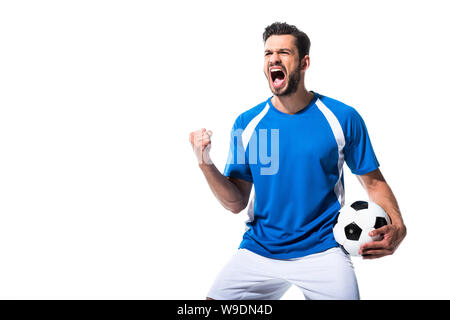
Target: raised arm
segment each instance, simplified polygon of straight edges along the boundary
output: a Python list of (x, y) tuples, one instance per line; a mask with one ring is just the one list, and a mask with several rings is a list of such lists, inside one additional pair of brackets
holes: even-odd
[(211, 190), (223, 207), (234, 213), (239, 213), (247, 206), (252, 186), (252, 183), (241, 179), (233, 178), (224, 176), (216, 167), (210, 158), (209, 153), (211, 146), (211, 138), (212, 133), (204, 128), (190, 133), (190, 140), (194, 153), (197, 158), (199, 167), (204, 175)]

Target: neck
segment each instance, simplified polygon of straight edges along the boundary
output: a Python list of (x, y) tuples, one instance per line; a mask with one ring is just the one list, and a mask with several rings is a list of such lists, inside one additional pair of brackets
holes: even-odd
[(284, 113), (290, 114), (294, 114), (300, 111), (306, 107), (310, 103), (314, 97), (314, 93), (307, 91), (304, 85), (300, 85), (296, 92), (287, 96), (274, 96), (271, 101), (274, 107), (280, 111)]

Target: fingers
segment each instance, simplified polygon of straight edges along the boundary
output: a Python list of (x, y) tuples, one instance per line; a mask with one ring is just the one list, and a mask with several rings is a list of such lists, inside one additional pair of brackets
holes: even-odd
[(189, 140), (192, 146), (194, 153), (196, 156), (199, 164), (211, 164), (212, 162), (210, 158), (209, 154), (211, 147), (211, 142), (212, 130), (201, 129), (190, 133)]
[(372, 250), (376, 250), (385, 249), (384, 244), (381, 243), (384, 241), (376, 241), (372, 242), (368, 242), (361, 245), (359, 252), (360, 256), (361, 255), (369, 254), (367, 253)]
[(362, 251), (361, 255), (363, 258), (364, 259), (374, 259), (382, 257), (389, 255), (391, 255), (394, 253), (394, 249), (390, 248), (376, 248), (372, 249), (367, 249), (363, 251)]
[(373, 237), (380, 236), (384, 235), (385, 234), (389, 231), (389, 225), (384, 225), (386, 226), (381, 227), (370, 232), (369, 231), (369, 236)]
[(373, 250), (368, 253), (362, 254), (362, 258), (365, 259), (375, 259), (383, 257), (389, 255), (393, 254), (386, 250)]
[(202, 151), (209, 146), (210, 146), (211, 140), (210, 136), (211, 138), (212, 132), (210, 131), (202, 131), (201, 135), (198, 139), (198, 141), (200, 144), (202, 148)]
[(393, 254), (394, 250), (393, 246), (385, 239), (384, 240), (378, 241), (369, 242), (364, 244), (360, 246), (359, 254), (365, 259), (370, 259), (379, 258), (384, 256)]
[(360, 248), (359, 253), (365, 259), (373, 259), (382, 257), (388, 255), (392, 254), (394, 250), (393, 249), (390, 243), (386, 238), (385, 235), (389, 233), (389, 225), (386, 225), (377, 229), (370, 231), (368, 236), (373, 237), (374, 241), (363, 244)]
[(200, 147), (204, 148), (206, 146), (211, 143), (212, 130), (208, 130), (208, 131), (204, 128), (201, 129), (190, 133), (189, 140), (192, 145), (196, 147)]

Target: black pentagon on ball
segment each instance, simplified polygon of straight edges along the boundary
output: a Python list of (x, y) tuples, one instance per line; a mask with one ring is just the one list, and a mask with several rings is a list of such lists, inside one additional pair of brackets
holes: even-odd
[(376, 221), (374, 227), (376, 229), (377, 229), (388, 224), (386, 219), (383, 217), (376, 217)]
[(366, 201), (355, 201), (355, 202), (351, 204), (351, 207), (357, 211), (360, 210), (364, 209), (368, 209), (368, 202)]
[(346, 237), (349, 240), (359, 240), (362, 230), (357, 224), (353, 222), (345, 227), (344, 229)]

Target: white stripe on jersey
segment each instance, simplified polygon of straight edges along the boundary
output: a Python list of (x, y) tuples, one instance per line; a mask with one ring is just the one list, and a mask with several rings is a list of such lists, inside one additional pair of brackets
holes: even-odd
[[(258, 124), (261, 120), (267, 113), (269, 111), (270, 107), (269, 103), (267, 103), (263, 110), (250, 121), (242, 133), (242, 139), (244, 150), (246, 150), (252, 135)], [(250, 198), (250, 202), (248, 206), (247, 214), (249, 218), (245, 224), (247, 230), (250, 228), (246, 225), (254, 220), (254, 213), (255, 197), (254, 188), (252, 188)]]
[(343, 188), (342, 177), (343, 171), (344, 155), (343, 151), (345, 144), (345, 137), (341, 126), (338, 120), (331, 110), (319, 99), (317, 99), (316, 104), (319, 109), (323, 114), (327, 120), (331, 128), (338, 146), (338, 167), (339, 177), (337, 182), (334, 188), (335, 193), (341, 205), (344, 206), (345, 201), (344, 186)]
[(266, 114), (268, 111), (270, 107), (268, 103), (267, 103), (264, 109), (250, 121), (242, 133), (242, 139), (244, 150), (246, 150), (251, 137), (256, 127), (261, 120)]

